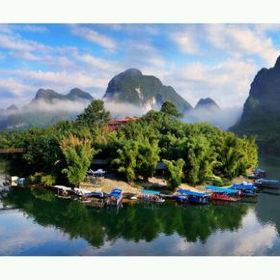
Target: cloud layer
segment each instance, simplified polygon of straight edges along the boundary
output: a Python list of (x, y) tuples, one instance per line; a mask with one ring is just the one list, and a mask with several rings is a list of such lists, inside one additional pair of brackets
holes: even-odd
[(0, 107), (6, 107), (12, 103), (19, 105), (27, 103), (34, 95), (38, 87), (51, 88), (60, 92), (67, 92), (70, 88), (79, 87), (89, 92), (96, 97), (102, 97), (109, 81), (112, 77), (128, 68), (138, 68), (145, 74), (154, 75), (161, 79), (164, 84), (173, 86), (177, 92), (193, 105), (202, 97), (210, 97), (214, 99), (223, 107), (241, 106), (248, 95), (250, 84), (256, 73), (261, 67), (272, 67), (279, 53), (280, 43), (277, 36), (280, 29), (280, 25), (204, 24), (166, 25), (125, 24), (113, 25), (92, 24), (88, 25), (32, 25), (0, 25)]

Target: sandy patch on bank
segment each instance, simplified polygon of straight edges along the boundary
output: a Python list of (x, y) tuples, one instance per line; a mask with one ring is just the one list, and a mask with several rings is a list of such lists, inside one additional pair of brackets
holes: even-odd
[(98, 189), (102, 189), (102, 191), (108, 193), (112, 191), (112, 189), (117, 187), (121, 188), (124, 193), (140, 194), (140, 188), (138, 188), (135, 186), (133, 186), (126, 182), (121, 180), (105, 178), (98, 178), (96, 181), (96, 183), (85, 182), (80, 184), (80, 188), (82, 188), (91, 191), (95, 191)]

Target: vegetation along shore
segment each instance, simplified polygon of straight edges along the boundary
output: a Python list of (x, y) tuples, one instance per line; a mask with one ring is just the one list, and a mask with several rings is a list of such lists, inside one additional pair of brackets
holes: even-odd
[(22, 176), (28, 177), (29, 183), (47, 187), (56, 184), (64, 184), (73, 188), (85, 184), (88, 171), (94, 163), (101, 160), (106, 161), (106, 169), (114, 176), (111, 180), (107, 179), (107, 184), (117, 181), (124, 186), (137, 188), (157, 184), (167, 190), (174, 191), (179, 185), (192, 187), (205, 184), (226, 185), (231, 183), (235, 177), (246, 175), (247, 170), (255, 167), (258, 162), (257, 146), (253, 137), (238, 137), (232, 132), (224, 131), (206, 123), (189, 124), (181, 121), (180, 114), (173, 103), (166, 101), (159, 111), (152, 110), (139, 118), (134, 118), (118, 126), (111, 118), (110, 112), (105, 109), (103, 101), (95, 99), (74, 121), (62, 121), (47, 128), (34, 128), (24, 131), (4, 132), (0, 133), (0, 149), (19, 149), (24, 152), (4, 155), (21, 168)]

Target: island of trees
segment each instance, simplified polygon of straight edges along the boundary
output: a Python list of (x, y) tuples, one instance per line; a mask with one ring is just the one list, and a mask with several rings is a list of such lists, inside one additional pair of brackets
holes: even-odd
[(63, 182), (71, 186), (78, 186), (85, 178), (94, 158), (108, 159), (110, 169), (127, 181), (132, 183), (140, 180), (144, 181), (154, 174), (159, 161), (165, 164), (167, 170), (166, 175), (170, 188), (174, 188), (185, 182), (194, 185), (206, 183), (214, 183), (220, 185), (228, 183), (235, 177), (246, 174), (246, 170), (257, 165), (258, 160), (256, 143), (253, 137), (237, 137), (234, 133), (221, 130), (206, 123), (189, 124), (180, 120), (181, 115), (172, 102), (165, 102), (162, 106), (160, 111), (150, 111), (134, 122), (130, 122), (116, 130), (108, 130), (108, 123), (111, 118), (110, 113), (105, 110), (103, 100), (94, 100), (74, 121), (62, 121), (47, 128), (34, 128), (24, 131), (9, 131), (0, 133), (0, 149), (11, 148), (23, 148), (24, 153), (12, 156), (19, 166), (27, 171), (31, 181), (38, 180), (41, 185), (50, 185)]

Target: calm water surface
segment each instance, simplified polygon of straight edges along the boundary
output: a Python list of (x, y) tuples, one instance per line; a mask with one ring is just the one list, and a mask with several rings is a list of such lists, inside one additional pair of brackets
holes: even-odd
[[(48, 255), (53, 256), (78, 255), (185, 255), (280, 255), (280, 191), (268, 190), (259, 194), (258, 203), (241, 203), (200, 206), (179, 206), (173, 203), (166, 203), (160, 206), (143, 204), (125, 205), (120, 209), (105, 209), (95, 210), (86, 208), (78, 202), (58, 199), (46, 191), (21, 189), (12, 191), (0, 199), (0, 251), (0, 255), (20, 255), (27, 256)], [(261, 158), (261, 167), (266, 169), (271, 177), (280, 179), (280, 159), (270, 158)]]

